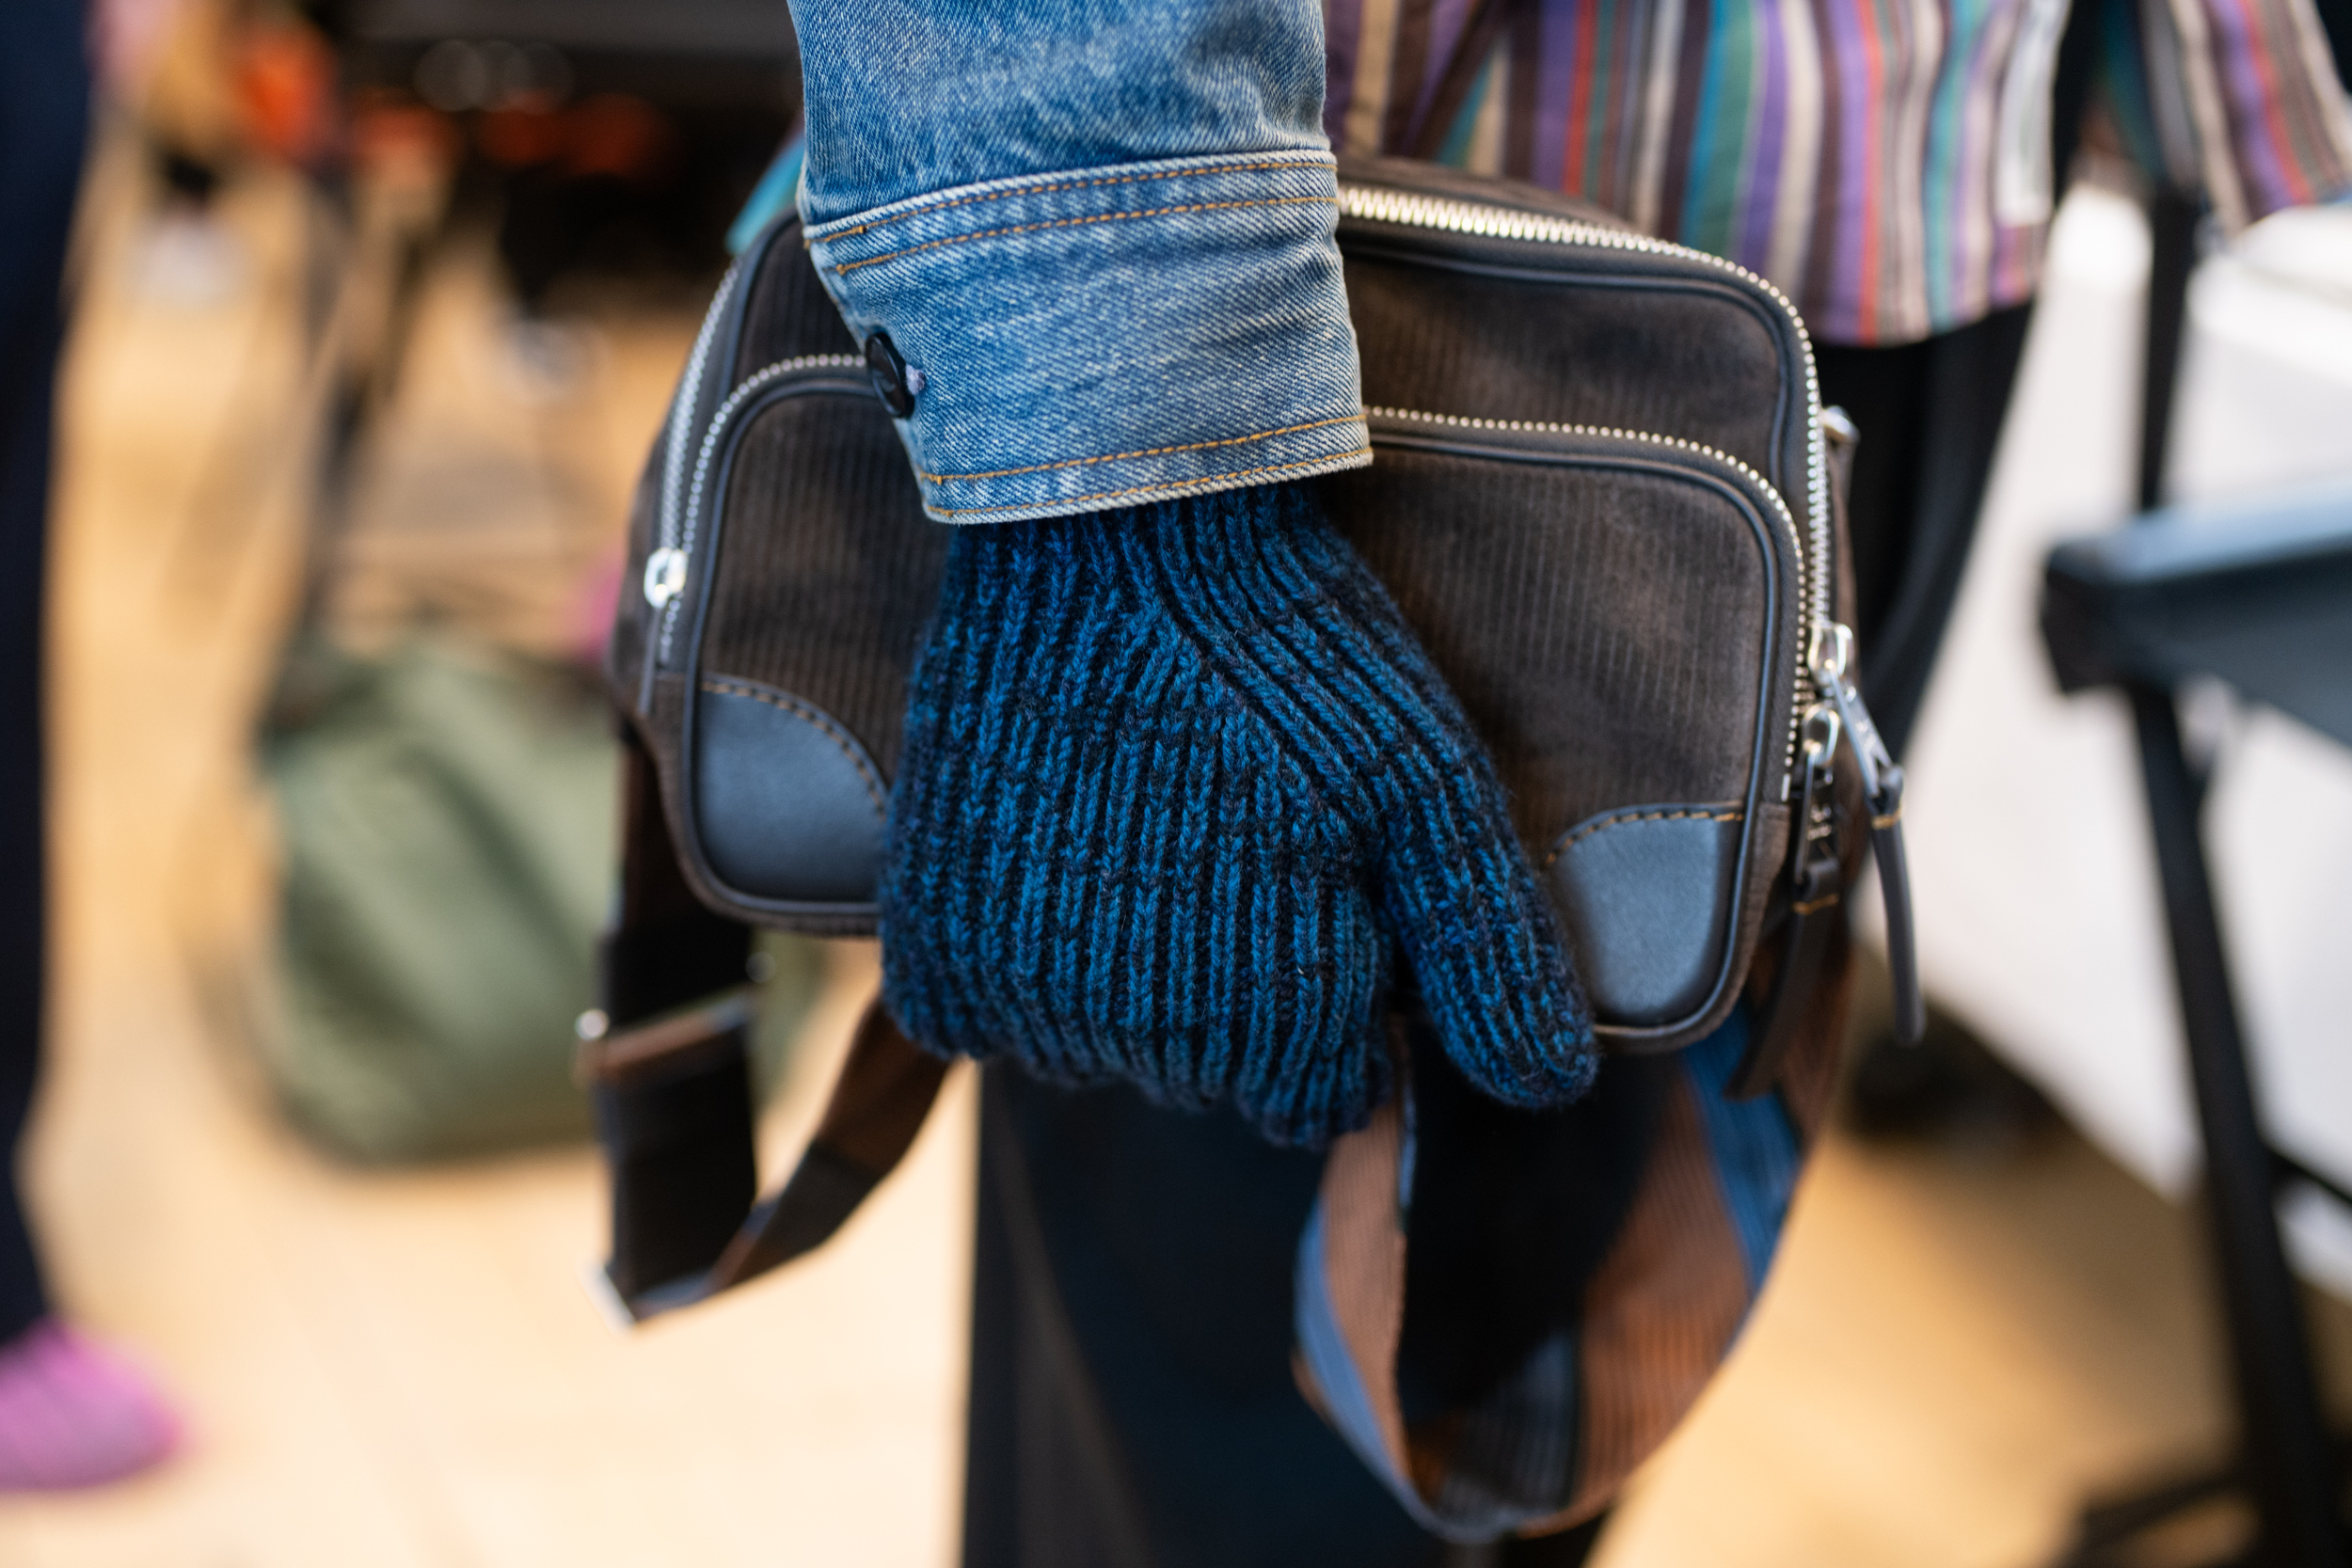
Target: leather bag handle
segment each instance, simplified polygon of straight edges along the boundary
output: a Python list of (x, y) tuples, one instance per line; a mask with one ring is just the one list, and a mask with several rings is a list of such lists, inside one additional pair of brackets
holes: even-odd
[(623, 721), (623, 861), (616, 923), (601, 952), (602, 1008), (583, 1018), (576, 1074), (591, 1093), (612, 1181), (611, 1254), (588, 1281), (607, 1314), (622, 1326), (694, 1304), (801, 1257), (827, 1241), (904, 1157), (936, 1100), (947, 1064), (922, 1053), (899, 1031), (877, 998), (866, 1006), (815, 1133), (785, 1183), (759, 1197), (747, 1044), (756, 1011), (754, 989), (744, 983), (752, 930), (705, 909), (684, 880), (662, 808), (652, 756)]

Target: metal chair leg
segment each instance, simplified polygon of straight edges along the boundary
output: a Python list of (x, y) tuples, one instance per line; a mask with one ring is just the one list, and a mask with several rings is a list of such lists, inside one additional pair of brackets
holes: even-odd
[(2262, 1134), (2198, 823), (2201, 787), (2184, 756), (2171, 694), (2137, 685), (2131, 689), (2206, 1164), (2211, 1234), (2238, 1399), (2245, 1483), (2260, 1513), (2265, 1559), (2298, 1568), (2347, 1568), (2352, 1560), (2338, 1506), (2335, 1465), (2317, 1396), (2308, 1334), (2277, 1219), (2275, 1160)]

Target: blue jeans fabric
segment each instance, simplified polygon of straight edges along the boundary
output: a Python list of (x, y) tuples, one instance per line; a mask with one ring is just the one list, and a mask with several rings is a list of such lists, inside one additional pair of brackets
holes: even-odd
[(797, 0), (809, 135), (800, 206), (820, 276), (860, 341), (885, 333), (913, 372), (914, 408), (898, 422), (930, 515), (947, 522), (986, 522), (1076, 514), (1326, 472), (1371, 461), (1336, 240), (1337, 176), (1321, 123), (1324, 56), (1320, 8), (1295, 0), (1185, 0), (1136, 8), (1079, 0), (888, 0), (881, 5)]

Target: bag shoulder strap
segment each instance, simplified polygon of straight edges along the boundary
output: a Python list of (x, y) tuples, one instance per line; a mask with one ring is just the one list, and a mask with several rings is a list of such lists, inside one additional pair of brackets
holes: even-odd
[(747, 1048), (756, 1006), (745, 979), (751, 927), (708, 911), (686, 885), (660, 806), (651, 756), (625, 721), (623, 863), (616, 923), (602, 945), (603, 1008), (583, 1020), (577, 1069), (591, 1094), (612, 1182), (611, 1256), (590, 1283), (610, 1316), (625, 1326), (706, 1299), (810, 1252), (832, 1236), (903, 1158), (936, 1100), (947, 1065), (914, 1047), (876, 1000), (866, 1008), (813, 1138), (781, 1188), (759, 1198)]

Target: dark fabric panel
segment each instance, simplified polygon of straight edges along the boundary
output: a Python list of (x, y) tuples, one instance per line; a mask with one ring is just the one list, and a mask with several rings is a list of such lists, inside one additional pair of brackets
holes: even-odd
[[(1388, 585), (1497, 758), (1522, 836), (1539, 861), (1561, 832), (1603, 809), (1652, 801), (1739, 801), (1748, 785), (1763, 633), (1763, 558), (1750, 525), (1716, 490), (1677, 480), (1607, 468), (1553, 467), (1381, 448), (1375, 467), (1326, 481), (1330, 512)], [(1523, 529), (1497, 548), (1492, 518), (1553, 518), (1555, 527)]]
[(1866, 700), (1889, 748), (1899, 759), (1915, 726), (1966, 563), (2026, 335), (2031, 308), (2021, 306), (1916, 343), (1875, 349), (1825, 345), (1816, 351), (1823, 399), (1847, 410), (1861, 433), (1853, 462), (1849, 515), (1858, 606), (1857, 636)]
[[(1073, 1092), (1044, 1085), (1000, 1063), (983, 1069), (982, 1162), (964, 1563), (980, 1568), (1441, 1568), (1445, 1548), (1418, 1529), (1297, 1392), (1291, 1371), (1291, 1279), (1296, 1242), (1320, 1179), (1321, 1156), (1263, 1144), (1234, 1116), (1161, 1110), (1124, 1087)], [(1120, 1556), (1120, 1489), (1142, 1515), (1143, 1555)], [(1032, 1221), (1039, 1246), (1024, 1259), (1018, 1231)], [(1058, 1319), (1077, 1356), (1053, 1354)]]
[(1788, 461), (1787, 434), (1800, 420), (1801, 385), (1786, 377), (1770, 321), (1728, 291), (1709, 287), (1622, 289), (1583, 282), (1536, 282), (1464, 274), (1438, 276), (1359, 250), (1345, 263), (1350, 305), (1360, 342), (1366, 404), (1474, 418), (1598, 425), (1677, 436), (1725, 451), (1766, 475), (1803, 515), (1804, 474)]
[(753, 420), (737, 452), (728, 488), (715, 593), (703, 641), (703, 673), (749, 679), (797, 695), (822, 709), (858, 737), (886, 779), (895, 770), (902, 736), (904, 684), (944, 567), (948, 529), (924, 518), (904, 454), (887, 417), (874, 401), (857, 394), (827, 393), (784, 399)]
[(825, 291), (810, 261), (796, 221), (778, 236), (769, 261), (753, 280), (745, 324), (733, 368), (733, 381), (739, 383), (761, 368), (785, 359), (820, 354), (855, 354), (859, 349)]
[(1649, 1152), (1661, 1104), (1677, 1069), (1676, 1057), (1608, 1057), (1592, 1093), (1575, 1105), (1543, 1113), (1516, 1110), (1478, 1095), (1454, 1068), (1422, 1023), (1414, 1032), (1415, 1181), (1409, 1216), (1406, 1319), (1399, 1354), (1398, 1388), (1408, 1423), (1478, 1403), (1554, 1329), (1570, 1323), (1631, 1203)]
[(1009, 1106), (1003, 1069), (991, 1068), (983, 1078), (963, 1560), (968, 1568), (1147, 1568), (1154, 1562), (1125, 1448), (1109, 1424), (1064, 1301), (1041, 1227), (1035, 1180)]
[(758, 1186), (751, 1131), (755, 1112), (748, 1066), (739, 1031), (723, 1054), (693, 1069), (646, 1083), (600, 1082), (591, 1088), (598, 1138), (612, 1177), (611, 1276), (625, 1298), (706, 1270), (719, 1256), (752, 1206)]
[(2329, 42), (2331, 53), (2340, 79), (2352, 87), (2352, 0), (2315, 0), (2315, 8)]

